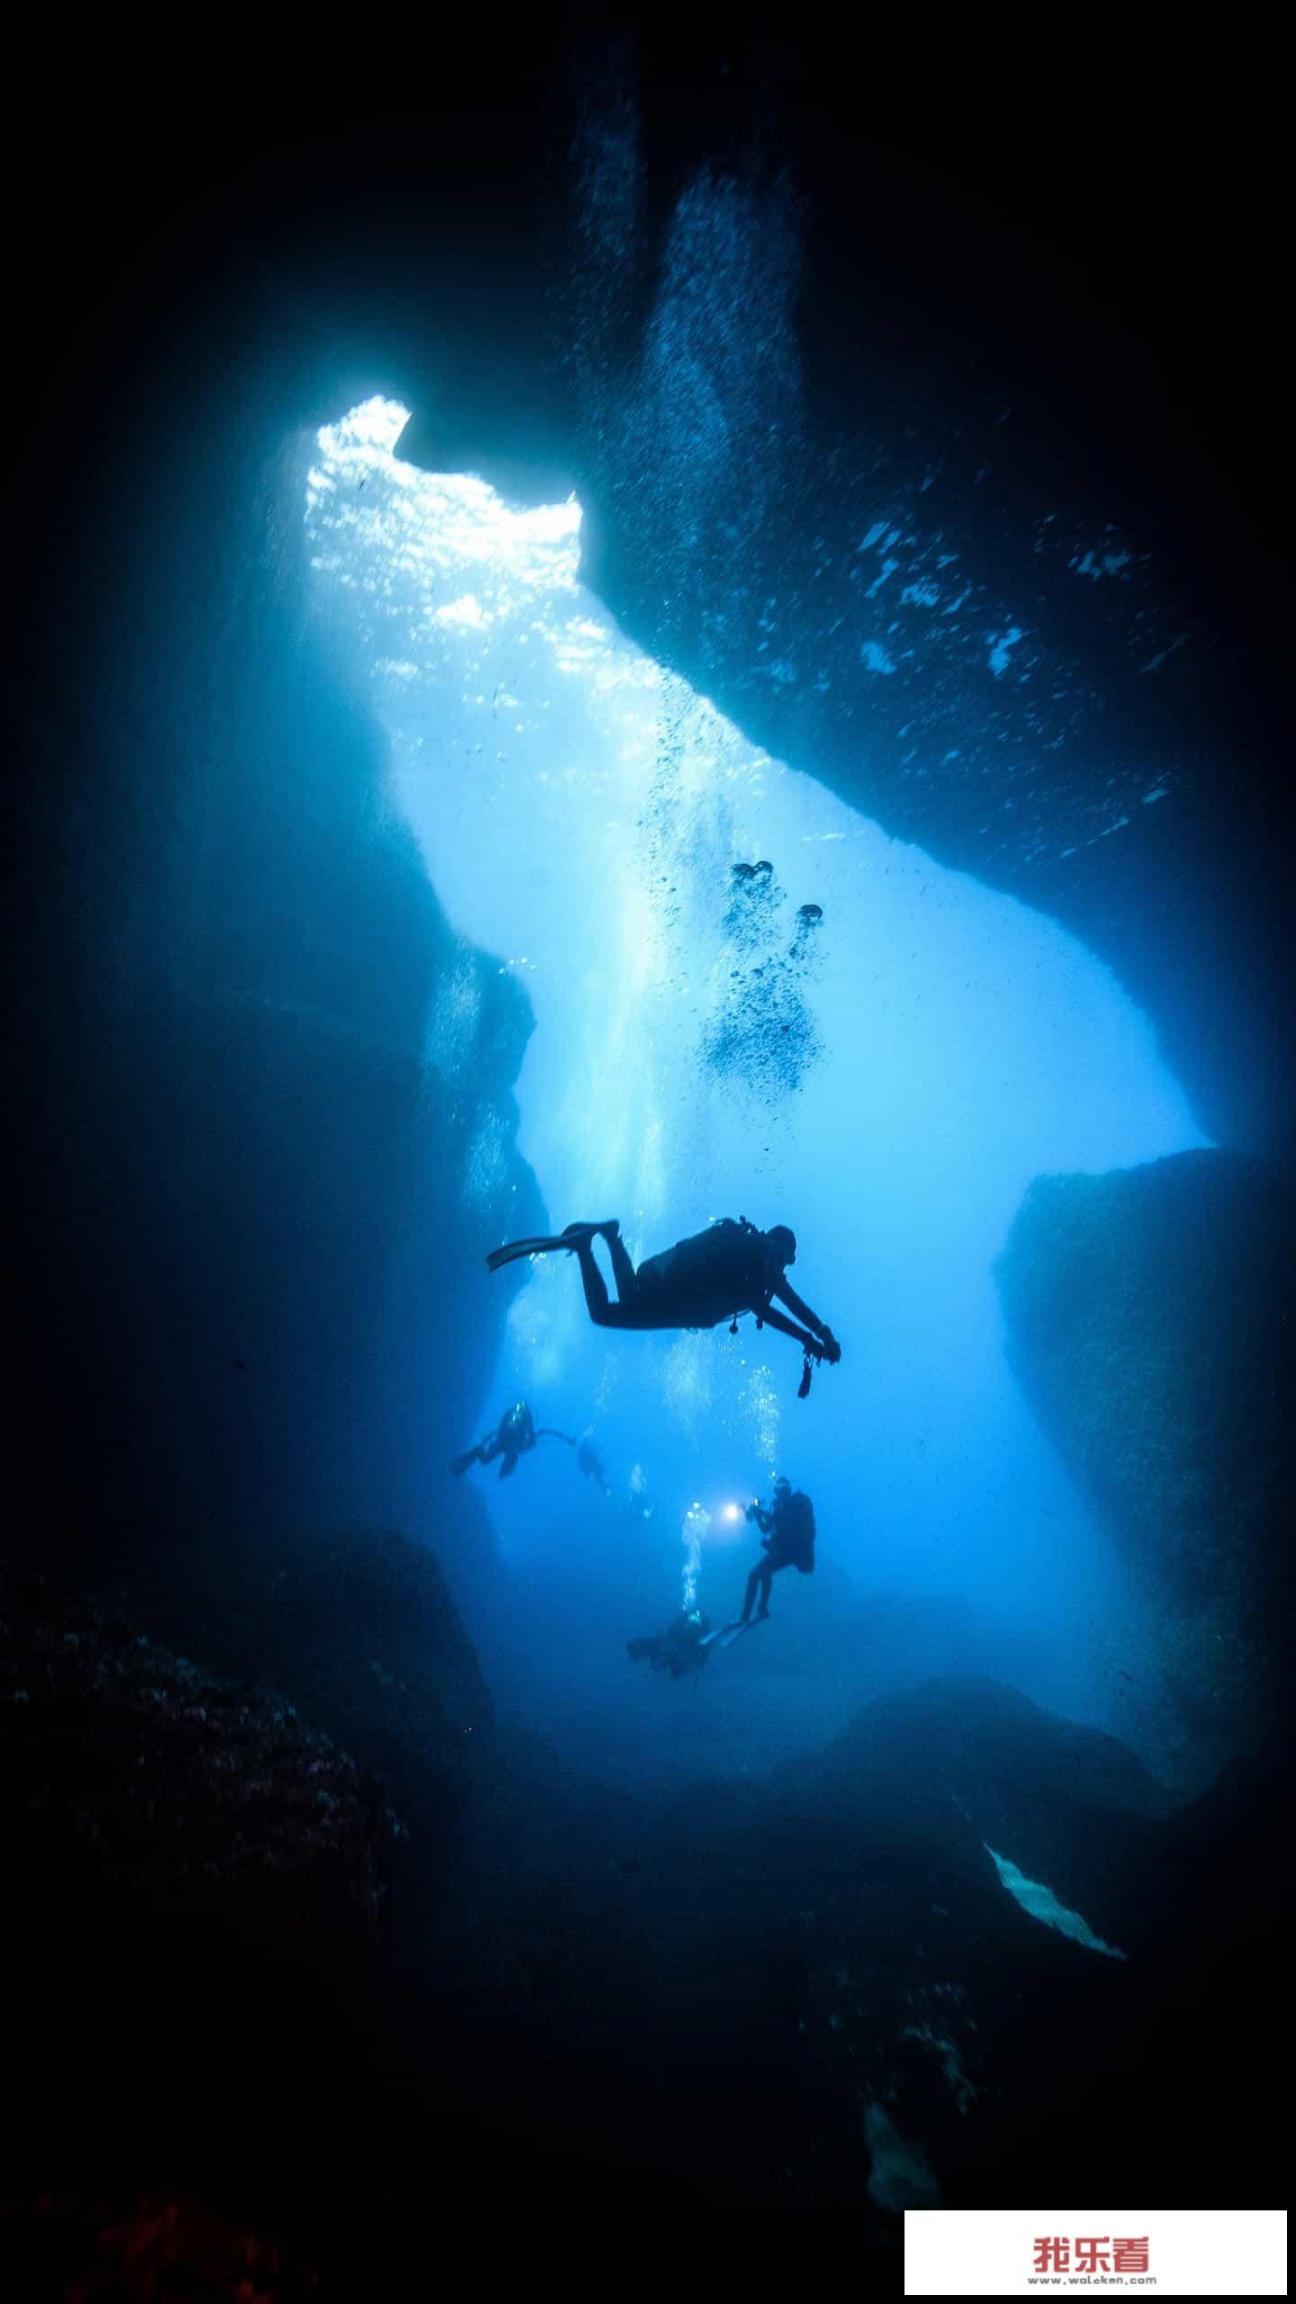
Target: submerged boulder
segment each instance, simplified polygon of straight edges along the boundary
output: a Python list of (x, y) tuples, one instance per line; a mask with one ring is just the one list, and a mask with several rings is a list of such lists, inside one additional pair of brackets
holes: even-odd
[(1096, 1499), (1148, 1592), (1156, 1640), (1118, 1696), (1122, 1728), (1178, 1782), (1200, 1784), (1230, 1751), (1254, 1751), (1273, 1733), (1289, 1638), (1282, 1600), (1282, 1532), (1292, 1494), (1292, 1446), (1284, 1383), (1294, 1271), (1292, 1195), (1270, 1170), (1234, 1154), (1202, 1150), (1112, 1174), (1042, 1177), (1029, 1189), (996, 1269), (1012, 1365), (1033, 1405), (1076, 1476)]
[(41, 1579), (0, 1571), (0, 1766), (14, 1902), (71, 1909), (136, 1902), (142, 1926), (175, 1923), (225, 1931), (257, 1943), (366, 1934), (383, 1904), (398, 1829), (375, 1779), (305, 1722), (285, 1698), (215, 1674), (150, 1641), (125, 1620), (86, 1601), (57, 1596)]
[(277, 1688), (378, 1778), (412, 1835), (420, 1885), (431, 1890), (443, 1874), (465, 1812), (476, 1757), (490, 1736), (492, 1713), (485, 1681), (435, 1556), (429, 1548), (391, 1530), (354, 1529), (199, 1541), (175, 1549), (150, 1583), (131, 1585), (129, 1608), (156, 1637), (199, 1650), (216, 1668)]
[(794, 2193), (808, 2205), (860, 2206), (865, 2184), (847, 2138), (862, 2129), (869, 2206), (885, 2221), (910, 2205), (986, 2203), (986, 2169), (1002, 2170), (1021, 2196), (1042, 2196), (1050, 2169), (1065, 2164), (1080, 2189), (1100, 2189), (1154, 2139), (1172, 2183), (1245, 2183), (1253, 2138), (1225, 2143), (1227, 2175), (1214, 2163), (1219, 2141), (1200, 2117), (1200, 2070), (1221, 2074), (1231, 2100), (1244, 2100), (1283, 1969), (1281, 1806), (1271, 1782), (1234, 1769), (1203, 1802), (1180, 1810), (1121, 1741), (1057, 1717), (994, 1680), (944, 1677), (869, 1704), (816, 1760), (784, 1771), (731, 1819), (733, 1839), (717, 1834), (714, 1799), (709, 1834), (734, 1870), (734, 1904), (756, 1925), (795, 1884), (801, 1931), (797, 2024), (802, 2141), (792, 2147)]
[(1166, 1817), (1171, 1804), (1165, 1789), (1126, 1745), (1108, 1734), (1054, 1714), (1006, 1684), (985, 1676), (943, 1675), (867, 1704), (821, 1754), (796, 1764), (797, 1796), (850, 1832), (863, 1829), (892, 1846), (927, 1850), (926, 1862), (951, 1866), (951, 1905), (975, 1876), (978, 1900), (997, 1902), (1009, 1868), (1030, 1883), (1044, 1884), (1063, 1909), (1078, 1909), (1106, 1935), (1136, 1936), (1141, 1917), (1128, 1892), (1148, 1830)]
[[(691, 1908), (706, 1877), (712, 1936), (723, 1936), (730, 1975), (755, 1974), (769, 2010), (777, 1974), (788, 2033), (788, 2086), (798, 2106), (797, 2131), (784, 2138), (783, 2190), (801, 2207), (867, 2209), (885, 2222), (906, 2207), (981, 2198), (982, 2170), (1042, 2144), (1064, 2069), (1077, 2091), (1106, 2090), (1144, 2022), (1167, 1935), (1167, 1905), (1158, 1888), (1170, 1830), (1166, 1793), (1118, 1740), (1053, 1715), (1009, 1687), (987, 1678), (944, 1676), (866, 1704), (834, 1742), (756, 1784), (711, 1789), (671, 1815), (672, 1855), (657, 1858), (655, 1879), (683, 1878)], [(1084, 2144), (1085, 2166), (1104, 2160), (1106, 2129), (1097, 2122)], [(668, 1945), (672, 1926), (658, 1913), (655, 1941)], [(1171, 1926), (1185, 1899), (1178, 1892), (1168, 1904)]]

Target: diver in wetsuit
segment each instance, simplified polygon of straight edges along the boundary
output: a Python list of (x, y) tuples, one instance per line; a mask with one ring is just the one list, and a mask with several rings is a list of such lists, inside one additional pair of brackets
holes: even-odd
[(475, 1464), (487, 1465), (500, 1457), (499, 1478), (512, 1476), (522, 1454), (534, 1449), (539, 1437), (557, 1437), (574, 1446), (569, 1436), (548, 1428), (536, 1429), (528, 1402), (517, 1403), (507, 1412), (494, 1432), (485, 1439), (453, 1460), (448, 1469), (457, 1476), (464, 1474)]
[(681, 1612), (660, 1634), (627, 1642), (627, 1653), (632, 1660), (648, 1660), (655, 1671), (668, 1671), (674, 1681), (700, 1669), (708, 1659), (710, 1620), (705, 1616)]
[[(523, 1257), (566, 1249), (578, 1257), (589, 1317), (599, 1327), (629, 1330), (706, 1329), (748, 1313), (799, 1342), (805, 1355), (801, 1397), (809, 1390), (811, 1360), (835, 1364), (842, 1354), (835, 1336), (787, 1282), (786, 1267), (796, 1261), (796, 1236), (782, 1224), (763, 1232), (746, 1221), (726, 1218), (634, 1267), (622, 1241), (618, 1220), (572, 1224), (561, 1236), (513, 1242), (492, 1252), (486, 1260), (491, 1271)], [(618, 1299), (613, 1304), (593, 1253), (593, 1240), (601, 1235), (608, 1245)], [(775, 1296), (791, 1311), (792, 1319), (772, 1307)]]
[[(768, 1508), (755, 1501), (746, 1508), (746, 1517), (762, 1531), (762, 1546), (765, 1556), (748, 1578), (741, 1621), (743, 1625), (769, 1617), (769, 1598), (773, 1575), (789, 1565), (806, 1575), (814, 1572), (815, 1521), (812, 1504), (804, 1492), (794, 1491), (786, 1477), (777, 1478)], [(760, 1607), (754, 1620), (752, 1616), (753, 1604), (759, 1592)]]

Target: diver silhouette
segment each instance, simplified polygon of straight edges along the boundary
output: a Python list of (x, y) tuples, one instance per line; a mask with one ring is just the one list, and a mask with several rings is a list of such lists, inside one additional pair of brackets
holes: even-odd
[[(811, 1361), (838, 1362), (842, 1351), (833, 1333), (788, 1284), (785, 1268), (796, 1260), (797, 1241), (789, 1228), (780, 1224), (764, 1232), (744, 1219), (723, 1219), (634, 1267), (621, 1239), (618, 1220), (571, 1224), (560, 1236), (522, 1240), (501, 1246), (486, 1258), (492, 1272), (524, 1257), (566, 1250), (577, 1255), (590, 1319), (599, 1327), (640, 1331), (710, 1328), (748, 1313), (799, 1342), (805, 1355), (800, 1397), (809, 1392)], [(613, 1303), (593, 1252), (593, 1241), (601, 1235), (608, 1245), (618, 1298)], [(776, 1296), (795, 1317), (790, 1319), (772, 1307)]]
[(610, 1496), (612, 1492), (602, 1460), (591, 1437), (588, 1433), (577, 1444), (577, 1466), (580, 1472), (593, 1480), (606, 1496)]
[(741, 1621), (745, 1626), (752, 1621), (753, 1604), (759, 1593), (760, 1604), (755, 1621), (768, 1618), (770, 1589), (775, 1572), (792, 1565), (802, 1574), (811, 1574), (814, 1570), (815, 1519), (811, 1501), (802, 1491), (794, 1491), (786, 1477), (776, 1479), (769, 1507), (755, 1501), (746, 1508), (746, 1517), (762, 1531), (762, 1548), (766, 1556), (752, 1571), (747, 1583)]
[(674, 1681), (700, 1669), (707, 1662), (710, 1652), (710, 1620), (704, 1615), (681, 1612), (661, 1633), (627, 1641), (627, 1654), (633, 1661), (647, 1660), (654, 1671), (668, 1671)]
[(577, 1444), (570, 1436), (549, 1428), (536, 1428), (529, 1404), (523, 1400), (510, 1408), (496, 1429), (482, 1441), (452, 1460), (449, 1469), (455, 1476), (462, 1476), (475, 1464), (487, 1465), (500, 1457), (499, 1478), (509, 1477), (516, 1469), (520, 1456), (532, 1450), (540, 1437), (556, 1437), (573, 1447)]

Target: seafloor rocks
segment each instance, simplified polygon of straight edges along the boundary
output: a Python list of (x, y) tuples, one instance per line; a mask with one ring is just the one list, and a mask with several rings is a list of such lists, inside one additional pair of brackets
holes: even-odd
[(415, 1840), (420, 1880), (429, 1887), (447, 1857), (466, 1803), (472, 1770), (491, 1729), (491, 1707), (483, 1676), (431, 1549), (391, 1530), (350, 1529), (177, 1545), (151, 1584), (134, 1584), (129, 1607), (159, 1638), (196, 1649), (221, 1671), (254, 1678), (278, 1689), (379, 1779)]
[(0, 1572), (0, 1815), (3, 1819), (6, 2085), (19, 2108), (0, 2192), (0, 2247), (13, 2295), (234, 2294), (224, 2275), (240, 2255), (251, 2293), (275, 2300), (310, 2292), (276, 2235), (292, 2218), (302, 2175), (349, 2148), (366, 2113), (364, 2042), (380, 2005), (391, 1927), (406, 1885), (394, 1862), (402, 1833), (377, 1780), (308, 1723), (284, 1696), (186, 1660), (109, 1609), (7, 1565)]
[(799, 1779), (830, 1812), (837, 1805), (904, 1820), (911, 1831), (919, 1819), (957, 1817), (977, 1835), (1027, 1869), (1045, 1872), (1055, 1887), (1091, 1900), (1104, 1894), (1104, 1879), (1115, 1872), (1114, 1853), (1124, 1836), (1138, 1837), (1141, 1820), (1166, 1815), (1170, 1798), (1132, 1750), (1110, 1735), (1055, 1715), (1011, 1687), (984, 1676), (950, 1675), (869, 1703), (823, 1753), (799, 1766)]
[[(868, 2202), (884, 2219), (904, 2207), (983, 2200), (984, 2168), (993, 2163), (1026, 2196), (1040, 2196), (1059, 2165), (1080, 2188), (1139, 2149), (1138, 2122), (1154, 2111), (1168, 2155), (1182, 2167), (1198, 2149), (1190, 2083), (1195, 2041), (1220, 2036), (1222, 2070), (1237, 2062), (1272, 1979), (1262, 1952), (1235, 1972), (1232, 1951), (1249, 1925), (1255, 1866), (1240, 1863), (1235, 1893), (1201, 1910), (1202, 1846), (1194, 1812), (1170, 1817), (1166, 1795), (1133, 1754), (1111, 1738), (1060, 1719), (992, 1681), (943, 1679), (868, 1706), (818, 1760), (784, 1772), (781, 1807), (746, 1826), (741, 1900), (753, 1916), (797, 1879), (799, 2089), (804, 2133), (784, 2172), (789, 2195), (815, 2205), (862, 2203), (866, 2180), (850, 2149), (852, 2129), (864, 2147)], [(1262, 1787), (1247, 1813), (1267, 1816)]]
[(1027, 1193), (996, 1269), (1013, 1365), (1028, 1396), (1078, 1478), (1099, 1501), (1126, 1555), (1146, 1581), (1156, 1641), (1122, 1684), (1122, 1728), (1164, 1771), (1189, 1784), (1202, 1782), (1228, 1751), (1256, 1749), (1273, 1732), (1289, 1642), (1282, 1581), (1284, 1535), (1292, 1494), (1292, 1439), (1286, 1385), (1294, 1269), (1292, 1200), (1282, 1181), (1254, 1162), (1223, 1152), (1202, 1150), (1110, 1175), (1041, 1177)]
[(38, 1900), (66, 1887), (69, 1898), (136, 1897), (151, 1926), (160, 1919), (232, 1927), (242, 1938), (367, 1930), (381, 1909), (397, 1828), (375, 1779), (304, 1722), (285, 1698), (221, 1677), (154, 1644), (124, 1621), (86, 1602), (56, 1598), (37, 1577), (0, 1575), (0, 1778), (3, 1782), (7, 1853), (20, 1897), (31, 1888)]
[[(1134, 1756), (1110, 1738), (1055, 1717), (993, 1680), (946, 1677), (872, 1703), (817, 1758), (800, 1757), (771, 1776), (704, 1785), (637, 1822), (629, 1815), (613, 1869), (603, 1828), (598, 1894), (610, 1917), (586, 1939), (608, 1938), (608, 1964), (635, 2013), (616, 2054), (626, 2091), (655, 2089), (691, 2107), (687, 2133), (677, 2113), (672, 2148), (736, 2190), (753, 2182), (781, 2209), (850, 2211), (884, 2228), (902, 2207), (977, 2198), (978, 2170), (1002, 2160), (1040, 2183), (1041, 2131), (1066, 2094), (1103, 2091), (1144, 2041), (1156, 1967), (1185, 1898), (1153, 1894), (1168, 1844), (1165, 1795)], [(1102, 2123), (1077, 2142), (1077, 2169), (1103, 2160)], [(596, 1948), (580, 1964), (585, 1991)]]

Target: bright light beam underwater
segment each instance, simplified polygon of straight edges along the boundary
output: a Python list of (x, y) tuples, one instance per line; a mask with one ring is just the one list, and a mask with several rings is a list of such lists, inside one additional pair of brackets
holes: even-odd
[[(797, 1348), (769, 1329), (621, 1335), (590, 1326), (574, 1256), (539, 1256), (514, 1300), (489, 1402), (531, 1401), (545, 1425), (572, 1436), (593, 1427), (608, 1466), (641, 1466), (657, 1495), (748, 1494), (782, 1468), (813, 1492), (823, 1552), (871, 1591), (969, 1597), (989, 1616), (1055, 1640), (1050, 1697), (1098, 1715), (1082, 1644), (1095, 1619), (1125, 1603), (1102, 1536), (1026, 1409), (1005, 1364), (992, 1268), (1027, 1185), (1040, 1173), (1128, 1167), (1205, 1141), (1140, 1012), (1105, 967), (1052, 921), (893, 840), (813, 777), (754, 748), (711, 704), (625, 639), (581, 581), (577, 502), (514, 510), (479, 477), (424, 473), (395, 454), (406, 411), (377, 398), (322, 431), (306, 507), (318, 603), (343, 652), (361, 665), (392, 750), (391, 788), (454, 927), (524, 986), (536, 1020), (518, 1079), (518, 1148), (534, 1169), (556, 1233), (575, 1219), (615, 1217), (633, 1265), (726, 1215), (795, 1229), (798, 1286), (840, 1340), (842, 1356), (797, 1400)], [(565, 1449), (546, 1450), (519, 1480), (490, 1484), (491, 1514), (505, 1551), (522, 1564), (543, 1554), (572, 1469)], [(441, 988), (428, 1055), (451, 1095), (471, 1045), (475, 980), (469, 969)], [(510, 1157), (501, 1133), (484, 1133), (465, 1177), (464, 1227), (480, 1232)], [(720, 1608), (732, 1615), (736, 1567), (703, 1545), (692, 1597), (715, 1559)]]

